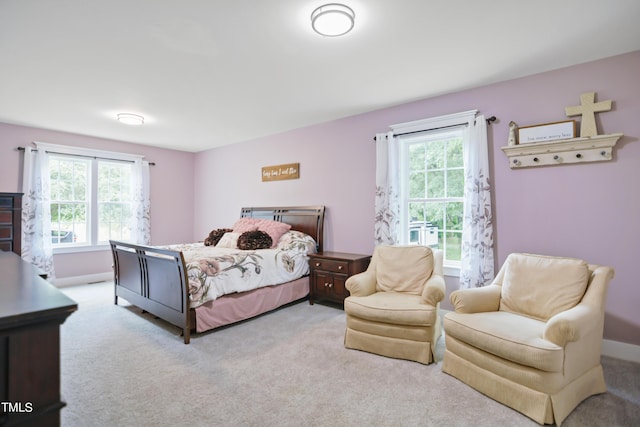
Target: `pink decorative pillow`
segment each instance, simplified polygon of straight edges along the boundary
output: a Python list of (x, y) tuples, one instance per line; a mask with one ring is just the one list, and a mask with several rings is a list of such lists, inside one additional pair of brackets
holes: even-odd
[(240, 218), (234, 223), (233, 227), (233, 231), (240, 234), (249, 231), (254, 231), (258, 230), (258, 222), (262, 220), (252, 218)]
[(257, 224), (258, 226), (258, 230), (265, 232), (271, 237), (272, 241), (272, 248), (277, 246), (279, 239), (283, 235), (291, 229), (291, 225), (281, 222), (271, 220), (259, 219)]

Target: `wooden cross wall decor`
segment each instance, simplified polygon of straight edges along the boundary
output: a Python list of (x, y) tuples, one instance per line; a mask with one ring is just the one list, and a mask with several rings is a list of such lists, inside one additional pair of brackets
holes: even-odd
[(610, 111), (612, 104), (611, 100), (595, 102), (595, 92), (581, 93), (580, 100), (581, 105), (566, 107), (565, 112), (567, 116), (583, 115), (582, 116), (580, 131), (580, 137), (590, 137), (598, 135), (595, 119), (595, 113), (600, 112)]

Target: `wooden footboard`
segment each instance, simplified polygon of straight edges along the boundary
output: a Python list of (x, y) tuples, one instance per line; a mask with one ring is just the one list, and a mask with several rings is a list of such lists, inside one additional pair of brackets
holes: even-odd
[(118, 303), (119, 296), (140, 308), (183, 329), (184, 344), (189, 344), (190, 338), (191, 315), (188, 282), (184, 259), (182, 252), (168, 250), (116, 241), (110, 241), (113, 258), (114, 278), (114, 304)]

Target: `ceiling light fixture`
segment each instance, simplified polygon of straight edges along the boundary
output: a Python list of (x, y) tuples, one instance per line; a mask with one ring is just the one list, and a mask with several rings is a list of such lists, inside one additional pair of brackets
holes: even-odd
[(128, 113), (121, 113), (117, 114), (117, 120), (121, 122), (122, 123), (130, 125), (140, 125), (144, 124), (144, 117), (143, 117), (139, 115)]
[(335, 37), (344, 35), (353, 29), (354, 25), (355, 14), (352, 9), (345, 5), (337, 3), (330, 3), (319, 7), (314, 10), (311, 15), (312, 27), (318, 34), (328, 37)]

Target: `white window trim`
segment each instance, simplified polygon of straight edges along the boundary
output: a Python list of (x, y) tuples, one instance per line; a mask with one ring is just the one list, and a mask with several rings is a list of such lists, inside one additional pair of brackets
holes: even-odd
[[(467, 111), (445, 115), (419, 120), (392, 125), (390, 127), (394, 133), (401, 139), (404, 137), (400, 134), (407, 134), (420, 132), (424, 132), (437, 129), (461, 125), (472, 124), (477, 114), (478, 110)], [(443, 267), (443, 272), (445, 276), (460, 277), (460, 265), (445, 264)], [(406, 215), (400, 214), (400, 229), (404, 230), (406, 227)], [(401, 210), (403, 210), (406, 201), (401, 201)], [(406, 194), (406, 189), (402, 188), (402, 194)], [(410, 134), (405, 137), (409, 138)]]
[(470, 110), (463, 112), (457, 113), (430, 118), (414, 121), (397, 124), (390, 126), (394, 134), (401, 134), (405, 133), (426, 131), (444, 127), (460, 125), (471, 123), (474, 121), (478, 110)]
[[(82, 156), (107, 160), (124, 161), (133, 162), (137, 160), (142, 160), (145, 156), (126, 153), (116, 152), (55, 144), (33, 141), (34, 144), (38, 150), (48, 151), (52, 154), (58, 154), (76, 156)], [(104, 251), (109, 249), (109, 245), (102, 243), (93, 245), (88, 243), (86, 244), (78, 244), (71, 246), (58, 246), (53, 248), (53, 254), (76, 253), (98, 251)], [(97, 206), (92, 202), (90, 215), (96, 215)], [(98, 174), (95, 170), (91, 174)], [(92, 180), (97, 179), (93, 175)], [(92, 233), (96, 232), (94, 229)]]

